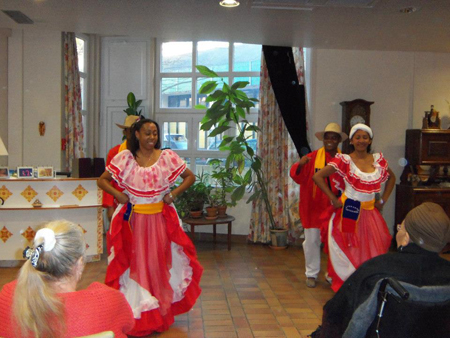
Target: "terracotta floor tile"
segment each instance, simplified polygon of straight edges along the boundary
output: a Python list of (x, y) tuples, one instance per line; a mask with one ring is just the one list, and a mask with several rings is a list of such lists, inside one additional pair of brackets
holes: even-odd
[[(154, 338), (225, 338), (284, 337), (293, 338), (304, 337), (314, 331), (320, 323), (323, 311), (321, 307), (335, 294), (323, 278), (326, 270), (327, 258), (323, 255), (321, 264), (322, 270), (319, 276), (316, 289), (308, 289), (305, 284), (304, 263), (302, 248), (290, 247), (286, 250), (275, 251), (263, 245), (244, 244), (244, 240), (233, 242), (232, 251), (227, 251), (226, 242), (218, 242), (214, 247), (210, 234), (199, 233), (199, 239), (195, 241), (199, 260), (205, 270), (201, 281), (202, 293), (194, 307), (187, 313), (176, 317), (173, 325), (165, 332), (148, 336)], [(94, 281), (103, 282), (106, 272), (106, 255), (102, 255), (102, 261), (87, 264), (77, 289), (84, 289)], [(0, 268), (0, 287), (14, 279), (19, 268)]]

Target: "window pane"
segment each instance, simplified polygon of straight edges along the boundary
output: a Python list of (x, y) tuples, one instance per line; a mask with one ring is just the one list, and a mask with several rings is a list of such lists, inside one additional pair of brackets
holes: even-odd
[(86, 103), (85, 80), (84, 78), (80, 77), (80, 86), (81, 98), (82, 110), (86, 110)]
[(198, 150), (204, 150), (219, 151), (219, 146), (222, 141), (222, 135), (218, 135), (214, 137), (208, 137), (208, 134), (215, 128), (212, 128), (208, 131), (204, 131), (200, 129), (201, 127), (201, 123), (199, 123), (198, 128), (199, 133), (198, 134)]
[(161, 134), (162, 141), (161, 143), (163, 148), (170, 148), (176, 150), (184, 150), (188, 149), (188, 126), (186, 122), (164, 122), (162, 127)]
[(209, 161), (212, 159), (204, 158), (195, 158), (196, 167), (196, 171), (195, 174), (201, 174), (202, 172), (205, 174), (210, 174), (212, 170), (212, 168), (209, 164)]
[(85, 41), (77, 37), (76, 39), (77, 49), (78, 59), (78, 63), (79, 71), (81, 72), (85, 72), (85, 63), (84, 65), (85, 57)]
[[(234, 82), (242, 81), (246, 81), (250, 83), (245, 88), (241, 89), (241, 90), (245, 92), (249, 98), (254, 98), (259, 99), (259, 98), (260, 77), (235, 77)], [(259, 106), (259, 103), (255, 101), (255, 106), (256, 110)]]
[(234, 43), (234, 50), (233, 71), (255, 71), (259, 72), (261, 65), (261, 45), (255, 45), (238, 43)]
[(197, 43), (197, 64), (206, 66), (210, 69), (217, 72), (229, 71), (229, 42), (202, 41)]
[[(196, 95), (197, 99), (196, 104), (201, 104), (206, 105), (207, 109), (208, 108), (213, 104), (210, 102), (206, 102), (206, 97), (209, 95), (203, 94), (199, 94), (198, 92), (200, 88), (203, 84), (204, 82), (214, 80), (211, 78), (198, 78), (197, 80), (196, 91)], [(229, 78), (224, 76), (223, 81), (224, 82), (228, 84), (229, 84)], [(216, 89), (222, 88), (222, 81), (217, 81), (219, 82), (219, 83)]]
[(192, 42), (166, 42), (161, 44), (161, 72), (177, 73), (178, 72), (192, 72)]
[(161, 93), (160, 104), (162, 108), (183, 108), (192, 106), (192, 92), (192, 78), (162, 78), (161, 83)]

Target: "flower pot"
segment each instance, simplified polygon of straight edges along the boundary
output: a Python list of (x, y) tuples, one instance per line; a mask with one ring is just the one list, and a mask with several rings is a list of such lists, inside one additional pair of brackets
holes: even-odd
[(203, 213), (203, 211), (201, 210), (191, 210), (190, 213), (190, 217), (193, 218), (201, 218)]
[(225, 205), (223, 206), (218, 206), (218, 217), (221, 218), (227, 217), (226, 210), (227, 210), (227, 206)]
[(213, 219), (217, 218), (218, 207), (206, 207), (207, 216), (204, 216), (208, 219)]
[(272, 229), (270, 230), (271, 236), (271, 243), (270, 247), (273, 249), (286, 249), (287, 247), (287, 240), (288, 230), (286, 229)]

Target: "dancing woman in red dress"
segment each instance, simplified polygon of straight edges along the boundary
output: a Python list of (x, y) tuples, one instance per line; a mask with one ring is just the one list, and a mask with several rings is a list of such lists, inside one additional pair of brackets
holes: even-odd
[[(189, 311), (195, 303), (201, 292), (199, 284), (203, 269), (197, 259), (195, 248), (183, 230), (173, 202), (176, 197), (194, 183), (195, 178), (192, 172), (186, 167), (186, 163), (174, 152), (169, 149), (161, 150), (160, 131), (157, 123), (147, 118), (135, 123), (132, 128), (132, 138), (128, 149), (116, 155), (98, 181), (98, 186), (116, 198), (120, 203), (113, 216), (111, 226), (107, 234), (108, 250), (108, 266), (105, 283), (122, 291), (132, 308), (136, 323), (134, 328), (129, 334), (135, 336), (145, 336), (155, 332), (166, 331), (174, 321), (174, 316)], [(175, 190), (170, 190), (179, 176), (184, 180)], [(120, 192), (110, 184), (113, 178), (124, 191)]]
[[(327, 241), (329, 253), (329, 260), (328, 273), (332, 280), (332, 290), (337, 291), (348, 277), (365, 261), (388, 251), (391, 241), (391, 237), (385, 221), (380, 212), (388, 199), (395, 185), (395, 175), (388, 166), (387, 162), (381, 153), (370, 154), (370, 147), (373, 137), (372, 129), (363, 124), (357, 124), (351, 128), (349, 137), (351, 145), (354, 147), (354, 151), (348, 155), (339, 154), (322, 169), (312, 177), (315, 182), (330, 199), (335, 209), (329, 221), (328, 237)], [(325, 178), (335, 173), (339, 174), (345, 181), (345, 192), (339, 199), (329, 189), (325, 182)], [(381, 196), (381, 184), (386, 182), (384, 191)]]

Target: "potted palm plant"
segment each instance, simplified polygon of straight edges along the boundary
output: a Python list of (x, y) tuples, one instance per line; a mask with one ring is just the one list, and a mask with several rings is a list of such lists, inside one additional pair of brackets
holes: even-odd
[[(238, 132), (231, 135), (224, 135), (218, 149), (229, 152), (224, 167), (233, 171), (233, 190), (231, 194), (232, 204), (243, 198), (246, 189), (253, 192), (246, 203), (254, 201), (263, 203), (268, 214), (270, 223), (268, 228), (276, 234), (272, 238), (272, 245), (277, 244), (286, 247), (287, 240), (283, 240), (282, 236), (287, 237), (287, 230), (277, 225), (273, 216), (272, 208), (267, 191), (267, 179), (262, 167), (262, 160), (255, 152), (249, 143), (247, 135), (261, 130), (256, 126), (251, 124), (246, 117), (250, 110), (258, 100), (254, 98), (249, 98), (243, 90), (249, 83), (244, 81), (237, 81), (230, 86), (213, 71), (205, 66), (196, 66), (201, 74), (214, 80), (205, 81), (199, 90), (199, 94), (209, 94), (205, 102), (212, 103), (208, 109), (205, 105), (196, 105), (196, 109), (206, 109), (206, 113), (201, 122), (201, 130), (210, 131), (209, 138), (224, 133), (235, 125)], [(245, 167), (245, 163), (249, 163), (249, 171)], [(221, 84), (221, 88), (217, 87)]]

